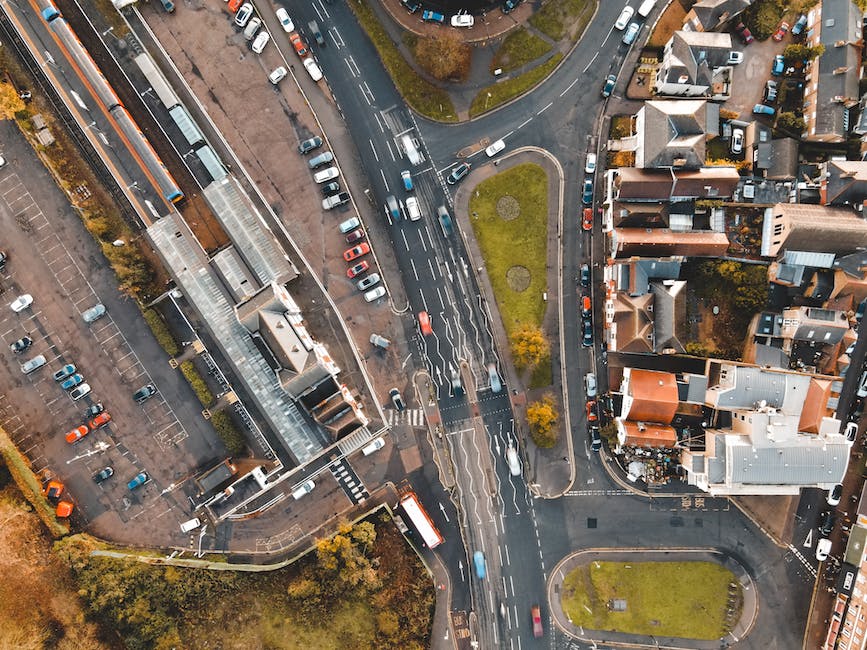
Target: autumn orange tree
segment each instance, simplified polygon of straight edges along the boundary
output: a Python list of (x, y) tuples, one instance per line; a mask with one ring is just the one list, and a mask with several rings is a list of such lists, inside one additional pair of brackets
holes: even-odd
[(544, 448), (553, 447), (557, 440), (557, 433), (556, 426), (559, 415), (555, 407), (554, 401), (551, 396), (547, 395), (540, 400), (529, 404), (527, 408), (527, 419), (533, 440), (537, 446)]
[(550, 345), (540, 328), (530, 325), (524, 325), (513, 333), (511, 337), (511, 347), (516, 366), (522, 368), (533, 368), (543, 361), (550, 353)]
[(459, 36), (451, 31), (441, 30), (434, 37), (419, 38), (415, 46), (414, 52), (416, 60), (423, 69), (438, 80), (450, 80), (459, 81), (465, 79), (469, 72), (471, 57), (471, 48), (461, 40)]
[(23, 110), (25, 106), (12, 84), (4, 81), (0, 81), (0, 119), (13, 119), (16, 112)]

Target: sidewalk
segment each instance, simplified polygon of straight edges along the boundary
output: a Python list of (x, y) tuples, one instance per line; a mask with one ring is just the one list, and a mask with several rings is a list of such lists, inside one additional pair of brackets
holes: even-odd
[[(468, 177), (456, 191), (454, 215), (459, 222), (470, 263), (476, 276), (477, 284), (484, 300), (491, 306), (491, 313), (496, 315), (491, 323), (496, 346), (500, 355), (505, 382), (510, 391), (510, 397), (516, 422), (516, 431), (523, 444), (525, 460), (531, 469), (528, 482), (533, 491), (547, 498), (559, 496), (568, 489), (574, 478), (574, 452), (570, 423), (561, 417), (561, 430), (557, 445), (550, 449), (540, 449), (530, 439), (526, 424), (526, 404), (549, 392), (555, 396), (561, 416), (566, 413), (559, 388), (562, 384), (558, 309), (560, 304), (559, 290), (561, 283), (558, 255), (560, 240), (559, 232), (560, 216), (563, 211), (560, 192), (561, 170), (550, 158), (537, 150), (526, 148), (505, 155), (494, 161), (478, 161)], [(497, 174), (526, 163), (540, 165), (548, 175), (548, 306), (544, 319), (543, 328), (551, 345), (551, 362), (554, 369), (552, 386), (528, 391), (515, 371), (509, 340), (501, 319), (491, 284), (475, 237), (471, 237), (472, 229), (469, 212), (469, 200), (476, 185)]]

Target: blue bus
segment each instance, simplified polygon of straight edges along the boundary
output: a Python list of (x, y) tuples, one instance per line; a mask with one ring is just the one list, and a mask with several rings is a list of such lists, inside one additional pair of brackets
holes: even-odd
[(484, 579), (486, 575), (486, 568), (484, 554), (480, 551), (475, 551), (473, 558), (477, 577), (480, 579)]

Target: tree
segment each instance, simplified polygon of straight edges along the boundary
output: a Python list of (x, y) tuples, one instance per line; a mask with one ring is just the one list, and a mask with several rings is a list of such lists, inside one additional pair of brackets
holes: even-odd
[(536, 445), (542, 448), (549, 448), (553, 447), (557, 440), (557, 433), (555, 428), (558, 418), (558, 413), (555, 407), (553, 398), (550, 396), (545, 396), (539, 401), (529, 404), (527, 408), (527, 420), (531, 431), (531, 435)]
[(512, 352), (516, 365), (521, 368), (531, 368), (536, 366), (550, 354), (550, 345), (540, 328), (530, 325), (525, 325), (513, 333), (511, 339)]
[(417, 63), (427, 72), (439, 80), (451, 80), (460, 81), (466, 78), (470, 68), (471, 54), (471, 47), (463, 42), (458, 35), (451, 30), (440, 30), (435, 36), (419, 38), (415, 46), (414, 52)]
[(786, 111), (779, 114), (776, 125), (779, 128), (793, 133), (800, 134), (805, 130), (806, 126), (803, 118), (797, 116), (795, 113)]
[(13, 119), (16, 113), (24, 109), (25, 105), (14, 88), (11, 83), (5, 82), (0, 82), (0, 119)]
[(783, 56), (788, 66), (789, 65), (804, 63), (814, 60), (823, 54), (825, 50), (824, 45), (820, 44), (814, 47), (810, 47), (802, 44), (791, 44), (784, 49)]
[(337, 534), (329, 538), (316, 541), (318, 567), (331, 579), (335, 579), (351, 587), (362, 586), (373, 589), (379, 586), (379, 578), (371, 560), (366, 554), (376, 537), (375, 528), (371, 522), (362, 522), (354, 526), (345, 522), (339, 525)]

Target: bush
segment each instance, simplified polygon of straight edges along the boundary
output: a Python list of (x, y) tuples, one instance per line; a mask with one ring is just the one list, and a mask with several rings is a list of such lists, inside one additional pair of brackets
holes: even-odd
[(469, 73), (471, 60), (471, 48), (454, 31), (437, 31), (436, 36), (419, 38), (413, 51), (416, 61), (425, 71), (438, 80), (463, 81)]
[(230, 455), (237, 456), (243, 452), (246, 446), (246, 440), (236, 426), (234, 422), (227, 413), (221, 411), (212, 414), (211, 421), (213, 427), (218, 436), (226, 447)]
[(192, 361), (184, 361), (179, 366), (182, 373), (194, 391), (202, 406), (207, 408), (212, 402), (214, 397), (207, 384), (198, 371)]
[(161, 315), (152, 308), (143, 309), (143, 316), (146, 323), (154, 335), (157, 342), (171, 358), (179, 353), (180, 349), (164, 320)]
[(539, 401), (529, 404), (527, 408), (527, 420), (534, 443), (541, 448), (551, 448), (556, 444), (558, 436), (555, 426), (559, 416), (551, 396), (545, 396)]
[(775, 32), (782, 18), (784, 10), (781, 0), (757, 0), (743, 12), (742, 17), (743, 22), (750, 30), (755, 38), (759, 40), (765, 40)]
[(801, 134), (805, 131), (806, 127), (804, 119), (796, 115), (795, 113), (786, 111), (779, 114), (776, 124), (777, 128), (785, 130), (800, 137)]

